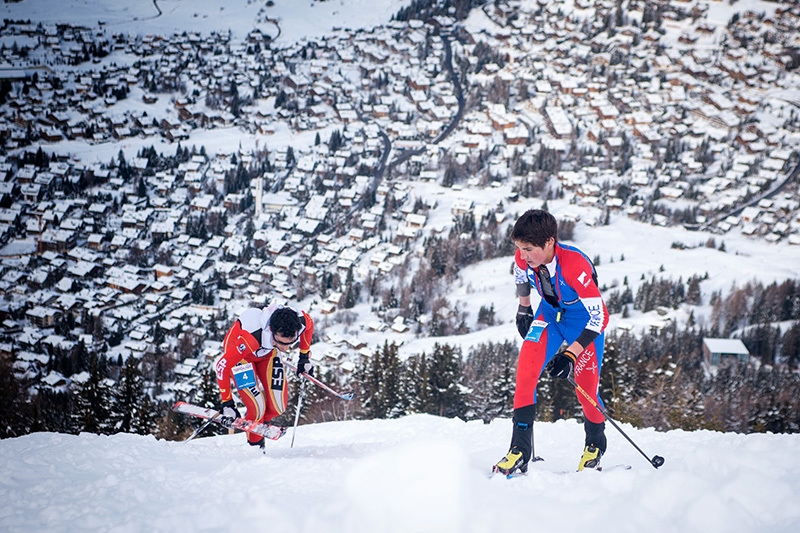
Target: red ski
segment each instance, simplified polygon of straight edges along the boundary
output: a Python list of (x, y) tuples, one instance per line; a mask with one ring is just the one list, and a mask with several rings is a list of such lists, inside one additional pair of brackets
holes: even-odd
[(232, 419), (228, 417), (224, 417), (217, 411), (181, 401), (177, 401), (172, 407), (173, 411), (208, 420), (224, 427), (261, 435), (268, 439), (277, 440), (285, 434), (286, 428), (266, 423), (260, 423), (242, 418), (238, 418)]

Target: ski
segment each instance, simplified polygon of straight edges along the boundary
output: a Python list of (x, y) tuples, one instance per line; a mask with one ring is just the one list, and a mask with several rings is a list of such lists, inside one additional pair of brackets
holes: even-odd
[[(632, 466), (627, 464), (616, 464), (607, 466), (601, 465), (595, 468), (587, 467), (582, 471), (590, 471), (607, 472), (614, 470), (628, 470), (632, 469)], [(575, 470), (566, 471), (554, 472), (562, 475), (569, 474), (577, 473), (581, 471)]]
[[(616, 464), (607, 466), (601, 465), (595, 468), (585, 468), (584, 471), (590, 471), (607, 472), (615, 470), (628, 470), (632, 469), (632, 466), (627, 464)], [(522, 472), (519, 470), (506, 474), (494, 469), (489, 476), (491, 478), (498, 474), (499, 474), (508, 479), (512, 479), (527, 476), (529, 471)], [(547, 472), (553, 474), (563, 475), (574, 474), (580, 472), (576, 470), (552, 471), (548, 470), (541, 470), (535, 469), (541, 472)], [(537, 457), (534, 461), (541, 461), (544, 459)]]
[(268, 439), (276, 440), (283, 436), (286, 432), (286, 428), (266, 423), (260, 423), (242, 418), (232, 419), (220, 416), (219, 412), (215, 410), (202, 407), (182, 401), (178, 401), (172, 407), (172, 411), (181, 413), (196, 417), (205, 419), (229, 429), (235, 429), (250, 433), (253, 433), (261, 435)]
[[(503, 475), (508, 479), (524, 476), (527, 474), (527, 466), (524, 472), (518, 469), (514, 471), (509, 473), (505, 473), (499, 469), (497, 465), (494, 465), (490, 474), (489, 475), (490, 478), (495, 476), (497, 474)], [(545, 460), (541, 456), (536, 456), (529, 463), (533, 463)]]
[(627, 470), (633, 469), (632, 468), (632, 466), (627, 464), (615, 464), (617, 465), (606, 466), (602, 466), (602, 465), (596, 468), (595, 469), (595, 470), (600, 471), (609, 471), (618, 469)]

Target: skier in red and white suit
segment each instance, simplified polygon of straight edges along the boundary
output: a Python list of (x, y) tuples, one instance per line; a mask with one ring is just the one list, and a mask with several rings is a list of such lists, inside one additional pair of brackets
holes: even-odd
[[(223, 343), (223, 354), (216, 363), (216, 373), (222, 401), (222, 416), (239, 417), (232, 394), (235, 389), (246, 408), (244, 419), (261, 423), (270, 420), (284, 412), (288, 399), (288, 393), (284, 369), (279, 352), (285, 353), (298, 346), (300, 351), (297, 367), (299, 372), (313, 373), (313, 365), (308, 361), (313, 334), (313, 319), (304, 311), (299, 312), (291, 308), (274, 304), (262, 309), (250, 308), (242, 312), (226, 334)], [(248, 432), (248, 444), (264, 447), (264, 437)]]

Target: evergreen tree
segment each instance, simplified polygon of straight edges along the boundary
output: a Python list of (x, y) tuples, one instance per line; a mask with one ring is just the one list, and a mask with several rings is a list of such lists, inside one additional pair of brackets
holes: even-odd
[(86, 382), (75, 390), (76, 420), (79, 431), (94, 433), (103, 433), (107, 427), (107, 423), (109, 415), (109, 389), (104, 383), (104, 377), (101, 366), (102, 362), (96, 353), (91, 352), (89, 363), (89, 377)]
[(800, 362), (800, 323), (794, 323), (789, 330), (786, 331), (781, 340), (781, 356), (790, 369), (797, 369)]
[(121, 432), (131, 432), (136, 419), (140, 417), (144, 391), (144, 381), (139, 366), (139, 361), (133, 357), (128, 357), (119, 378), (112, 390), (110, 419), (113, 430)]
[(398, 347), (395, 343), (389, 344), (387, 340), (380, 351), (375, 351), (369, 359), (362, 359), (362, 364), (357, 375), (357, 381), (361, 388), (362, 408), (366, 418), (394, 418), (404, 415), (406, 407), (402, 393), (402, 380), (401, 376), (402, 366), (398, 356)]
[(29, 411), (25, 392), (21, 384), (14, 375), (12, 362), (8, 357), (0, 356), (0, 439), (20, 436), (27, 433)]
[(465, 417), (466, 406), (465, 393), (461, 387), (461, 350), (451, 345), (435, 343), (431, 359), (428, 378), (431, 385), (431, 404), (432, 410), (428, 413), (448, 417)]
[(515, 387), (515, 365), (518, 354), (518, 347), (514, 342), (507, 341), (495, 344), (491, 342), (479, 345), (470, 351), (463, 372), (464, 384), (470, 392), (467, 399), (469, 408), (467, 412), (468, 418), (477, 418), (487, 422), (497, 417), (510, 416), (513, 410), (513, 398)]
[(403, 389), (409, 405), (409, 411), (417, 413), (428, 413), (432, 411), (433, 399), (429, 368), (429, 360), (424, 352), (422, 354), (411, 356), (406, 362), (403, 384), (404, 383)]
[(395, 343), (389, 344), (385, 342), (381, 352), (381, 365), (384, 378), (382, 381), (382, 394), (387, 418), (396, 418), (404, 415), (406, 410), (406, 406), (401, 393), (402, 392), (401, 383), (402, 365), (398, 356), (399, 346)]
[(75, 433), (79, 429), (75, 427), (75, 421), (71, 415), (73, 407), (69, 393), (52, 389), (43, 386), (36, 389), (36, 394), (31, 397), (30, 403), (25, 410), (29, 415), (29, 419), (25, 422), (29, 432), (42, 431), (64, 433)]
[(159, 417), (161, 406), (152, 400), (148, 393), (142, 395), (137, 415), (132, 421), (131, 427), (131, 431), (140, 435), (147, 435), (151, 434), (156, 430)]

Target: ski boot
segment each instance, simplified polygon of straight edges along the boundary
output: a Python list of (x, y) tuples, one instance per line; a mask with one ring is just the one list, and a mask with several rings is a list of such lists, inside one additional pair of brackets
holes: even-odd
[(582, 471), (585, 468), (590, 468), (594, 469), (598, 467), (603, 453), (599, 448), (593, 445), (587, 445), (585, 448), (578, 467), (578, 471)]
[(512, 420), (513, 424), (512, 438), (509, 451), (503, 459), (493, 466), (493, 472), (498, 472), (508, 475), (515, 473), (515, 472), (526, 473), (528, 468), (528, 462), (532, 459), (533, 453), (533, 425), (536, 412), (536, 408), (535, 403), (531, 405), (515, 409)]
[(260, 437), (262, 438), (257, 441), (253, 442), (248, 440), (248, 444), (253, 447), (258, 447), (263, 453), (265, 449), (265, 437)]
[(583, 454), (578, 467), (578, 471), (588, 468), (597, 468), (601, 458), (606, 451), (607, 441), (604, 432), (605, 422), (595, 423), (585, 419), (584, 423), (585, 435), (585, 446)]
[(525, 474), (528, 468), (528, 463), (524, 460), (523, 453), (516, 447), (512, 447), (503, 459), (493, 466), (493, 473), (501, 473), (508, 476), (517, 472)]

